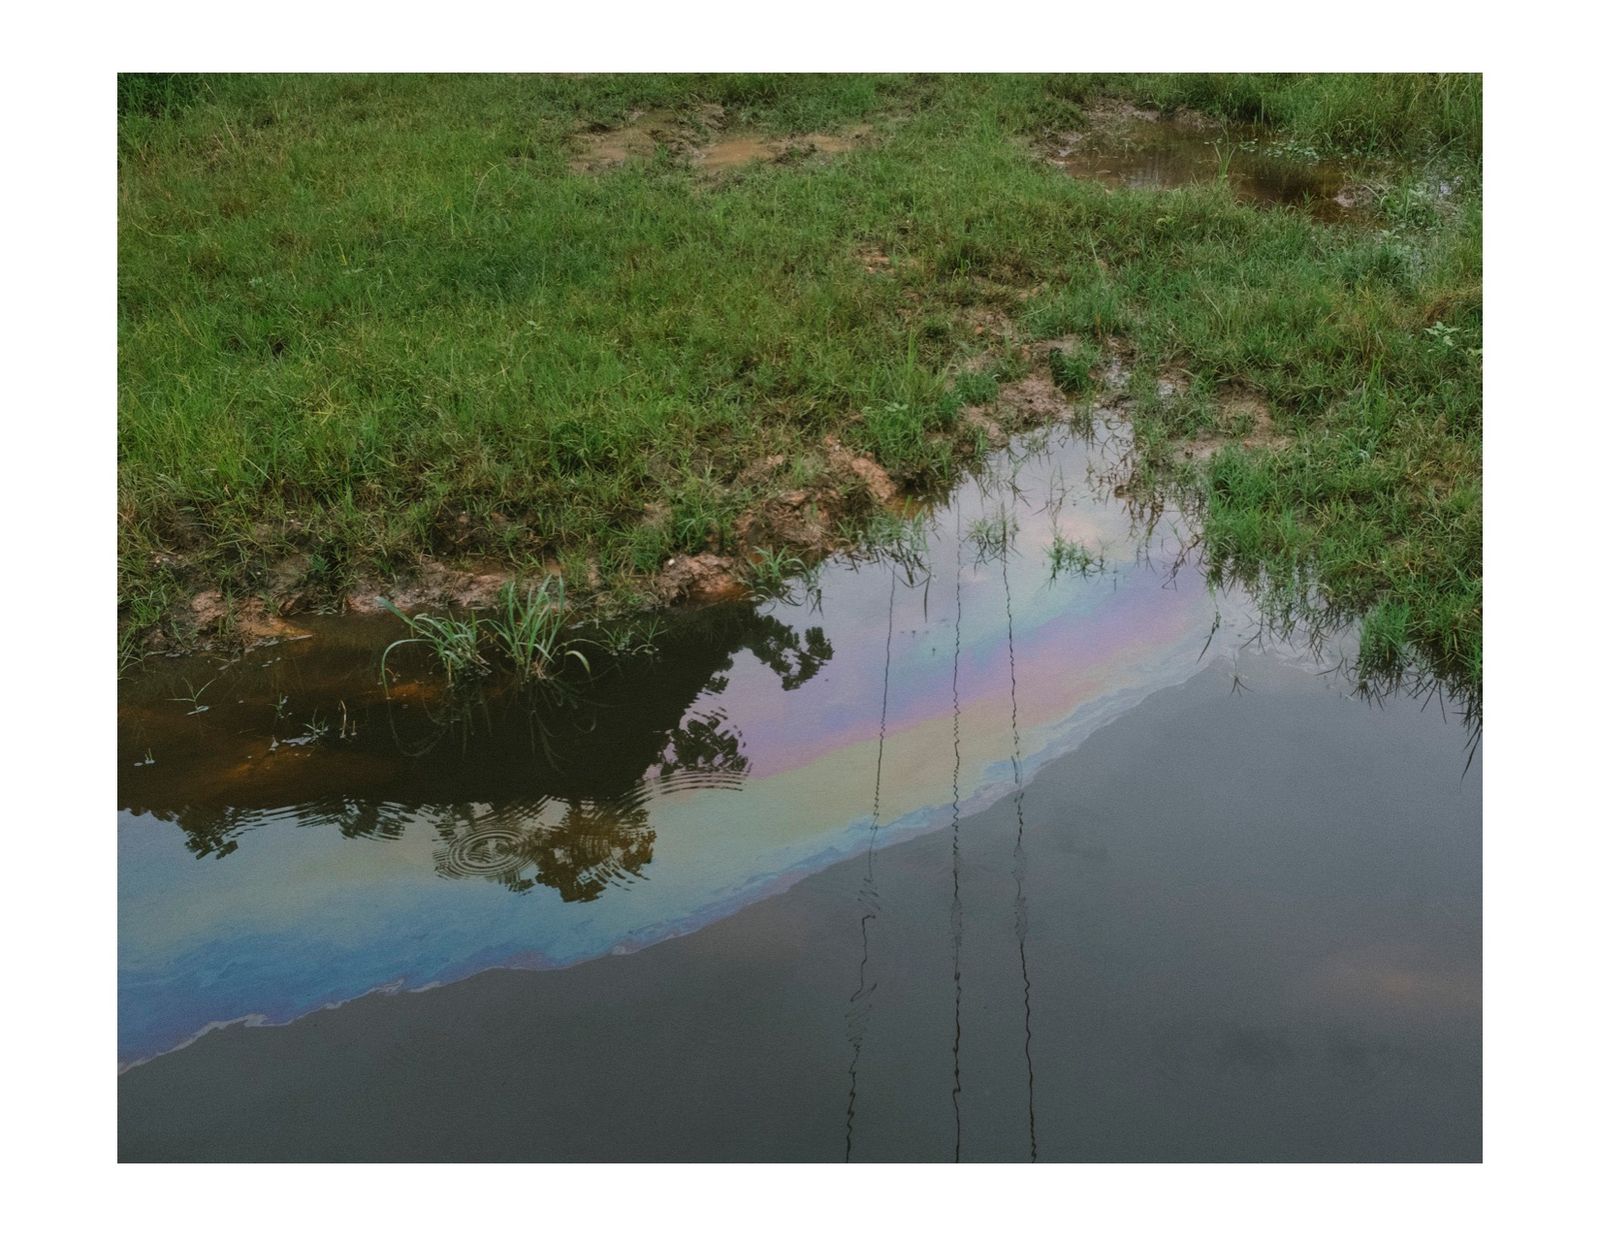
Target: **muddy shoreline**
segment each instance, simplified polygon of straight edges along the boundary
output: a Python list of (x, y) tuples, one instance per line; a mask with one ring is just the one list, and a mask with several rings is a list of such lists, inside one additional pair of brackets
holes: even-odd
[[(599, 588), (598, 578), (565, 580), (574, 618), (624, 619), (641, 608), (692, 608), (755, 597), (747, 571), (759, 556), (780, 553), (810, 567), (831, 556), (870, 549), (850, 532), (875, 513), (900, 518), (941, 499), (893, 477), (869, 455), (852, 452), (834, 434), (827, 434), (818, 453), (824, 472), (810, 488), (770, 493), (733, 522), (727, 544), (715, 536), (702, 551), (670, 558), (658, 572), (632, 580), (634, 604), (622, 611)], [(303, 557), (284, 562), (267, 574), (276, 587), (234, 600), (211, 588), (192, 596), (178, 637), (153, 629), (142, 639), (140, 660), (156, 655), (237, 654), (316, 635), (305, 615), (370, 617), (387, 614), (386, 600), (406, 614), (492, 610), (509, 581), (526, 588), (560, 572), (529, 576), (481, 554), (466, 561), (429, 560), (383, 584), (372, 580), (336, 598), (318, 598), (295, 574), (306, 569)], [(962, 406), (945, 432), (962, 461), (963, 476), (982, 468), (986, 456), (1020, 433), (1050, 425), (1125, 415), (1127, 348), (1115, 338), (1092, 343), (1076, 336), (1023, 342), (1010, 313), (987, 310), (976, 327), (995, 349), (1025, 358), (1026, 374), (999, 386), (991, 402)], [(1080, 353), (1095, 357), (1082, 391), (1065, 391), (1052, 373), (1056, 358)], [(735, 480), (756, 487), (782, 469), (787, 459), (780, 453), (751, 463)], [(1250, 433), (1238, 435), (1245, 447), (1282, 445), (1260, 428), (1271, 420), (1258, 401)], [(1130, 457), (1120, 487), (1130, 493), (1140, 468)], [(1151, 476), (1137, 483), (1159, 505)], [(971, 361), (972, 369), (996, 358), (994, 353)], [(665, 509), (645, 517), (665, 519)]]

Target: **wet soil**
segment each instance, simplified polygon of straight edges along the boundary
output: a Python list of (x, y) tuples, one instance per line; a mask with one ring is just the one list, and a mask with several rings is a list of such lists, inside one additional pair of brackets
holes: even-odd
[(779, 135), (746, 128), (728, 128), (722, 108), (711, 104), (690, 115), (661, 110), (636, 112), (624, 122), (613, 126), (596, 125), (573, 136), (574, 153), (568, 165), (574, 172), (599, 173), (633, 162), (649, 161), (661, 154), (713, 175), (756, 164), (797, 162), (813, 156), (833, 156), (854, 149), (869, 139), (874, 130), (872, 124), (855, 124), (837, 132)]

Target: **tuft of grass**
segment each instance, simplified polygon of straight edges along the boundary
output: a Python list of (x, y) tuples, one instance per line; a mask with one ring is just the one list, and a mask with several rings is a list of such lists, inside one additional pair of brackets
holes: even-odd
[(403, 621), (411, 634), (388, 645), (380, 658), (380, 681), (388, 687), (388, 659), (396, 649), (408, 645), (420, 645), (429, 650), (445, 672), (448, 682), (453, 685), (466, 680), (482, 678), (490, 672), (490, 665), (482, 650), (483, 629), (475, 612), (463, 619), (445, 615), (407, 615), (386, 598), (379, 598), (380, 605)]
[(925, 574), (928, 545), (929, 520), (921, 511), (905, 515), (880, 510), (875, 512), (856, 529), (852, 539), (866, 555), (880, 555), (894, 562), (904, 570), (908, 578), (915, 578)]
[(1046, 550), (1046, 558), (1050, 571), (1050, 582), (1055, 582), (1062, 574), (1074, 574), (1085, 577), (1101, 573), (1106, 569), (1103, 554), (1094, 553), (1081, 543), (1070, 540), (1057, 532)]
[(1051, 373), (1057, 387), (1067, 394), (1083, 394), (1091, 390), (1094, 384), (1092, 373), (1100, 358), (1098, 348), (1080, 345), (1070, 351), (1059, 348), (1050, 349), (1048, 360)]
[(1115, 94), (1166, 110), (1188, 107), (1225, 120), (1269, 125), (1309, 149), (1418, 157), (1447, 153), (1476, 158), (1482, 150), (1482, 75), (1471, 73), (1156, 73), (1148, 74), (1065, 74), (1054, 77), (1056, 92), (1080, 102), (1101, 94)]
[(664, 620), (657, 614), (646, 614), (627, 620), (600, 625), (592, 642), (613, 659), (637, 657), (649, 658), (658, 655), (666, 627)]
[(745, 565), (746, 582), (756, 595), (766, 598), (784, 597), (790, 593), (790, 582), (793, 577), (810, 575), (810, 569), (805, 560), (783, 549), (758, 548)]
[(967, 539), (977, 547), (980, 559), (1006, 554), (1018, 528), (1014, 515), (1007, 510), (996, 515), (980, 517), (972, 521), (967, 528)]
[(536, 589), (532, 586), (520, 587), (513, 581), (507, 581), (500, 595), (500, 613), (486, 621), (486, 628), (508, 660), (519, 682), (525, 683), (552, 677), (569, 661), (575, 661), (587, 672), (591, 669), (587, 657), (562, 633), (566, 620), (566, 597), (564, 580), (557, 576), (545, 578)]

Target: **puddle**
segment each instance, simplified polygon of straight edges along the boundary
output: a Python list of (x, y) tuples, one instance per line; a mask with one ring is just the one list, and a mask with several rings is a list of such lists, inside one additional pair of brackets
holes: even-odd
[[(1363, 905), (1366, 864), (1322, 859), (1349, 849), (1329, 832), (1340, 810), (1391, 818), (1362, 788), (1418, 786), (1405, 828), (1428, 831), (1398, 868), (1449, 866), (1455, 903), (1474, 911), (1470, 846), (1477, 824), (1476, 777), (1462, 778), (1465, 733), (1451, 721), (1399, 708), (1424, 735), (1388, 745), (1357, 742), (1369, 710), (1321, 660), (1282, 648), (1240, 668), (1259, 623), (1244, 598), (1213, 595), (1187, 554), (1195, 539), (1179, 518), (1144, 519), (1112, 495), (1124, 428), (1103, 422), (1087, 437), (1059, 426), (1016, 441), (928, 516), (922, 537), (867, 560), (834, 559), (787, 597), (723, 604), (681, 617), (651, 638), (658, 650), (567, 692), (452, 700), (432, 680), (407, 671), (386, 700), (375, 684), (378, 651), (393, 630), (378, 620), (307, 622), (315, 637), (221, 666), (185, 661), (125, 686), (119, 714), (119, 1058), (125, 1073), (125, 1155), (180, 1153), (160, 1140), (205, 1123), (177, 1112), (190, 1077), (219, 1114), (231, 1108), (230, 1076), (247, 1070), (255, 1036), (341, 1034), (373, 1017), (443, 1018), (399, 1039), (422, 1053), (446, 1025), (464, 1097), (505, 1066), (503, 1035), (552, 1036), (538, 1054), (540, 1076), (597, 1079), (562, 1053), (648, 1025), (671, 1041), (646, 1055), (692, 1090), (712, 1064), (732, 1075), (790, 1058), (808, 1093), (852, 1077), (851, 1137), (867, 1137), (867, 1069), (878, 1120), (935, 1092), (950, 1112), (950, 1074), (919, 1046), (900, 1064), (837, 1057), (856, 1038), (869, 969), (860, 951), (883, 890), (901, 886), (903, 969), (885, 971), (877, 1043), (920, 1034), (934, 992), (945, 1029), (953, 944), (964, 1069), (970, 1156), (1029, 1157), (1013, 1140), (985, 1141), (985, 1074), (1002, 1068), (1011, 1095), (1020, 1040), (989, 1025), (987, 985), (1015, 955), (1023, 899), (1066, 936), (1027, 955), (1041, 1031), (1075, 1006), (1073, 966), (1099, 966), (1096, 1024), (1118, 1026), (1122, 998), (1162, 1001), (1138, 976), (1174, 947), (1238, 951), (1241, 977), (1306, 896)], [(847, 1108), (842, 1090), (812, 1139), (804, 1120), (754, 1134), (738, 1114), (770, 1088), (744, 1083), (663, 1099), (638, 1120), (636, 1088), (664, 1086), (628, 1066), (586, 1098), (574, 1092), (561, 1145), (542, 1143), (524, 1120), (505, 1144), (512, 1157), (605, 1157), (605, 1130), (634, 1129), (612, 1147), (620, 1157), (839, 1157)], [(1222, 701), (1286, 700), (1260, 733), (1231, 730), (1220, 716), (1146, 724), (1144, 754), (1078, 765), (1085, 788), (1041, 791), (1026, 821), (1042, 858), (1023, 895), (1023, 800), (1096, 735), (1199, 676)], [(1472, 950), (1452, 937), (1447, 964), (1393, 931), (1302, 982), (1325, 1003), (1367, 999), (1367, 963), (1410, 976), (1413, 991), (1472, 988)], [(1097, 848), (1133, 864), (1105, 921), (1063, 924)], [(1142, 960), (1093, 943), (1146, 897), (1145, 912), (1173, 926)], [(1252, 801), (1250, 823), (1186, 839), (1185, 778), (1200, 802)], [(1313, 891), (1276, 891), (1253, 855), (1277, 826), (1295, 851), (1286, 868)], [(1211, 1004), (1202, 979), (1183, 1010), (1230, 1052), (1226, 989)], [(929, 1144), (882, 1134), (871, 1154), (948, 1157), (944, 1114)], [(411, 1092), (410, 1065), (373, 1046), (369, 1064), (390, 1097)], [(1344, 784), (1356, 798), (1311, 821), (1300, 784)], [(1124, 836), (1116, 777), (1140, 778), (1139, 761), (1157, 761)], [(518, 988), (516, 1009), (475, 1005), (511, 971), (558, 987)], [(316, 1083), (317, 1068), (284, 1046), (282, 1094)], [(1041, 1075), (1085, 1056), (1059, 1038), (1034, 1045)], [(1257, 897), (1278, 919), (1222, 927), (1228, 911)], [(391, 1151), (443, 1118), (437, 1110), (399, 1120)], [(1262, 734), (1291, 736), (1289, 764), (1260, 763)], [(338, 1124), (306, 1126), (303, 1112), (283, 1118), (309, 1148)], [(252, 1136), (274, 1137), (274, 1119), (251, 1120)], [(1042, 1157), (1081, 1152), (1058, 1137)], [(953, 828), (958, 893), (948, 901)]]
[(1362, 180), (1371, 171), (1354, 162), (1320, 157), (1313, 151), (1297, 150), (1267, 129), (1257, 126), (1234, 126), (1224, 130), (1192, 117), (1158, 117), (1155, 113), (1126, 109), (1100, 116), (1087, 132), (1047, 140), (1043, 148), (1048, 160), (1073, 175), (1120, 188), (1173, 189), (1215, 182), (1224, 171), (1231, 189), (1243, 199), (1264, 205), (1296, 206), (1326, 220), (1360, 215), (1368, 203)]
[[(371, 997), (273, 1030), (223, 1030), (123, 1075), (120, 1101), (122, 1159), (893, 1161), (1474, 1161), (1481, 1156), (1479, 781), (1461, 775), (1450, 725), (1411, 707), (1373, 711), (1292, 665), (1250, 651), (1141, 701), (984, 812), (942, 807), (942, 827), (901, 845), (882, 844), (690, 935), (633, 954), (537, 973), (496, 970), (421, 994)], [(948, 783), (955, 765), (954, 723), (928, 759)], [(960, 753), (982, 725), (981, 692), (972, 713), (961, 695)], [(898, 685), (892, 640), (887, 649), (890, 708)], [(423, 919), (395, 929), (425, 935)]]

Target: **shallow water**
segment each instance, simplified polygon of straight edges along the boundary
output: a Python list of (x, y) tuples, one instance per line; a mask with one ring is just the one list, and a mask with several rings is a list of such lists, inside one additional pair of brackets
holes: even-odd
[(1214, 182), (1224, 175), (1234, 194), (1258, 204), (1295, 206), (1327, 219), (1357, 214), (1364, 199), (1359, 185), (1367, 170), (1352, 162), (1287, 147), (1271, 131), (1255, 126), (1239, 126), (1227, 131), (1174, 118), (1138, 118), (1113, 132), (1058, 149), (1051, 160), (1075, 176), (1095, 179), (1117, 188), (1172, 189)]
[[(1257, 626), (1245, 600), (1212, 595), (1184, 555), (1193, 538), (1177, 517), (1136, 515), (1113, 496), (1108, 475), (1125, 445), (1104, 425), (1092, 440), (1059, 429), (1015, 448), (932, 515), (922, 553), (827, 564), (808, 593), (708, 610), (673, 625), (655, 659), (627, 662), (571, 698), (450, 700), (424, 677), (406, 675), (387, 702), (375, 688), (380, 631), (345, 621), (225, 668), (184, 663), (124, 691), (120, 741), (119, 1048), (123, 1079), (123, 1156), (723, 1158), (952, 1157), (958, 1119), (966, 1158), (1183, 1157), (1475, 1157), (1476, 1039), (1478, 782), (1459, 723), (1407, 701), (1378, 712), (1306, 654), (1246, 647)], [(1311, 1140), (1257, 1136), (1238, 1109), (1281, 1123), (1310, 1115), (1339, 1094), (1343, 1123)], [(1390, 1080), (1351, 1100), (1330, 1071), (1376, 1050)], [(1046, 550), (1058, 532), (1103, 559), (1103, 569), (1052, 574)], [(1423, 994), (1369, 1026), (1374, 983)], [(1024, 1105), (1056, 1126), (1017, 1141), (1015, 1087), (1032, 1076)], [(524, 1099), (505, 1111), (483, 1096), (500, 1078)], [(536, 1083), (506, 1038), (539, 1044)], [(1249, 1082), (1252, 1049), (1284, 1064)], [(1104, 1111), (1100, 1140), (1067, 1111)], [(454, 1119), (466, 1140), (447, 1150), (432, 1139)], [(1399, 1091), (1421, 1097), (1410, 1117), (1394, 1111)], [(209, 1121), (232, 1119), (228, 1137), (201, 1136)], [(306, 1094), (340, 1095), (308, 1116)], [(1176, 1127), (1171, 1095), (1196, 1108)], [(420, 1061), (450, 1083), (417, 1081)]]

